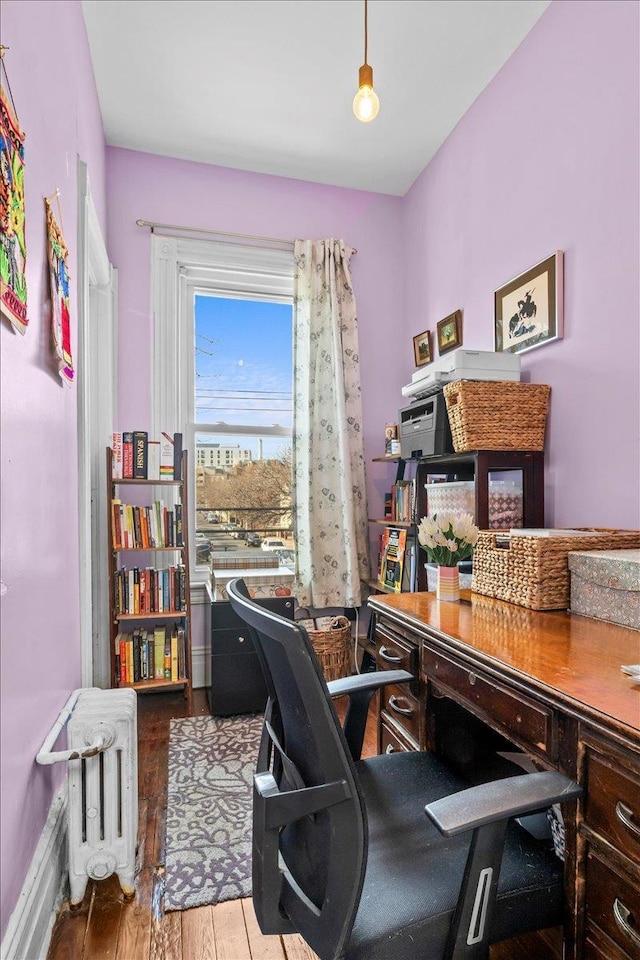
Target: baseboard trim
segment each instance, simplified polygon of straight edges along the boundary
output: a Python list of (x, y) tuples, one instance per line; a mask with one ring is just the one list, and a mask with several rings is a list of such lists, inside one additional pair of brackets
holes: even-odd
[(56, 915), (62, 900), (68, 868), (67, 833), (67, 784), (64, 780), (53, 800), (39, 841), (35, 851), (19, 897), (11, 916), (0, 949), (1, 960), (45, 960)]
[(193, 677), (192, 684), (194, 688), (200, 688), (208, 686), (208, 669), (210, 657), (210, 651), (205, 647), (200, 647), (192, 650), (192, 661)]

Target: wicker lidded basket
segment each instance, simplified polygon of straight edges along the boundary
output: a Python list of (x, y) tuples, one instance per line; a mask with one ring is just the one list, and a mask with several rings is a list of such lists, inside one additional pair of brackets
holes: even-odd
[[(508, 532), (481, 531), (473, 553), (472, 590), (477, 593), (511, 602), (535, 610), (568, 609), (570, 600), (570, 578), (568, 566), (568, 553), (572, 551), (636, 548), (640, 545), (640, 531), (623, 531), (611, 529), (586, 529), (584, 535), (542, 537), (513, 534), (509, 536)], [(498, 545), (503, 540), (506, 546)]]
[(332, 619), (328, 629), (306, 630), (312, 643), (314, 650), (322, 668), (325, 680), (329, 681), (349, 676), (351, 672), (351, 623), (345, 616), (337, 616)]
[(521, 450), (542, 451), (544, 447), (545, 431), (551, 389), (549, 385), (506, 381), (488, 381), (458, 380), (445, 385), (443, 389), (451, 429), (453, 445), (456, 452), (475, 450)]

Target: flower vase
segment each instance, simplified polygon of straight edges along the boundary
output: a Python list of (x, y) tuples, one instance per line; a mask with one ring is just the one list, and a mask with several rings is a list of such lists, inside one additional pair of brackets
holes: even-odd
[(459, 570), (457, 565), (452, 567), (444, 566), (438, 566), (437, 573), (437, 583), (436, 594), (438, 600), (456, 602), (460, 600)]

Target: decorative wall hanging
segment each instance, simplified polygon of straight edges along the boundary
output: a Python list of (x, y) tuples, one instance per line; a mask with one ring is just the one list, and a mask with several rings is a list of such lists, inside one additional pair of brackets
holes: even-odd
[(51, 201), (55, 198), (58, 203), (58, 209), (62, 220), (58, 190), (53, 196), (45, 199), (45, 204), (47, 225), (48, 255), (52, 308), (52, 331), (54, 348), (58, 363), (58, 371), (63, 381), (73, 382), (75, 376), (71, 354), (69, 296), (68, 249), (61, 229), (52, 210)]
[(17, 332), (24, 334), (28, 325), (27, 310), (25, 216), (24, 181), (24, 134), (20, 128), (5, 68), (2, 49), (0, 53), (0, 311), (12, 324)]
[(561, 338), (563, 334), (563, 251), (556, 251), (554, 255), (541, 262), (497, 290), (494, 295), (495, 337), (495, 351), (521, 353)]
[(462, 310), (457, 310), (437, 323), (437, 337), (439, 354), (441, 355), (462, 345)]
[(431, 331), (426, 331), (417, 335), (413, 339), (414, 354), (415, 366), (421, 366), (430, 363), (433, 358), (431, 342)]

